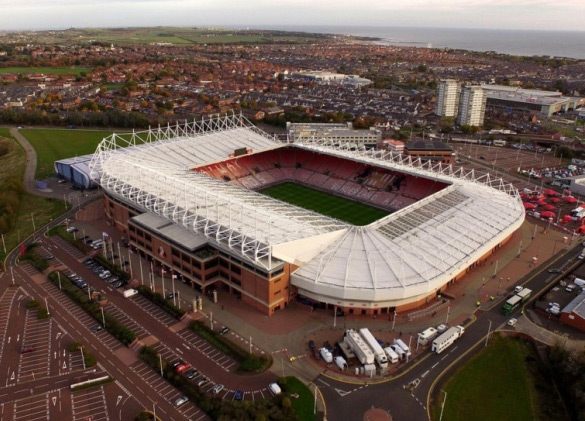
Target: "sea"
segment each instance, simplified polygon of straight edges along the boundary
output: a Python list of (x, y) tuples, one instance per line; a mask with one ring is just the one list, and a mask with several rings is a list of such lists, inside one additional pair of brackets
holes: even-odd
[(553, 31), (519, 30), (465, 29), (443, 28), (340, 26), (267, 26), (254, 29), (273, 29), (306, 32), (361, 36), (379, 38), (381, 42), (389, 45), (410, 46), (428, 48), (447, 48), (478, 51), (492, 51), (506, 54), (524, 56), (544, 56), (565, 57), (579, 59), (585, 59), (585, 31)]

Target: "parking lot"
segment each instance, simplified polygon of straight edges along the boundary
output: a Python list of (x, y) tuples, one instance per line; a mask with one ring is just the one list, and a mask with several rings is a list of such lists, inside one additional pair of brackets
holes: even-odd
[(13, 421), (32, 421), (49, 420), (49, 400), (48, 393), (20, 399), (13, 402)]
[[(197, 370), (195, 370), (195, 376), (190, 380), (200, 388), (202, 392), (213, 395), (216, 395), (222, 399), (227, 399), (232, 400), (236, 398), (236, 390), (225, 387), (222, 386), (220, 393), (215, 393), (214, 388), (219, 384), (216, 382)], [(170, 363), (181, 360), (183, 350), (179, 353), (172, 350), (165, 345), (159, 342), (153, 347), (162, 357), (164, 359)], [(266, 387), (255, 390), (240, 390), (241, 396), (241, 400), (254, 400), (259, 398), (263, 398), (269, 394), (267, 387)]]
[(5, 346), (5, 341), (8, 324), (10, 319), (9, 315), (15, 302), (18, 290), (13, 288), (4, 291), (0, 298), (0, 361), (1, 363), (4, 354)]
[(57, 286), (49, 282), (43, 284), (43, 288), (56, 299), (61, 302), (63, 306), (68, 312), (85, 326), (93, 334), (100, 339), (101, 342), (107, 346), (110, 350), (115, 351), (123, 346), (118, 340), (106, 331), (102, 329), (96, 332), (95, 329), (101, 325), (86, 313), (80, 307), (61, 292)]
[(37, 320), (36, 311), (27, 310), (25, 313), (25, 320), (24, 331), (22, 337), (22, 347), (20, 353), (17, 374), (17, 381), (20, 382), (33, 380), (51, 375), (50, 374), (51, 362), (51, 355), (53, 323), (52, 319)]
[(71, 401), (72, 419), (75, 421), (88, 421), (86, 420), (98, 421), (109, 420), (108, 407), (104, 391), (104, 387), (100, 386), (101, 387), (87, 389), (74, 392), (71, 395)]
[[(156, 372), (145, 364), (140, 361), (136, 361), (130, 368), (135, 372), (148, 384), (157, 392), (157, 394), (167, 401), (173, 403), (177, 399), (182, 396), (182, 393), (161, 377), (159, 373)], [(191, 402), (186, 402), (177, 409), (184, 415), (186, 419), (193, 420), (198, 420), (206, 418), (206, 415)]]
[(131, 298), (131, 301), (141, 308), (144, 311), (161, 323), (167, 326), (170, 326), (178, 322), (178, 320), (170, 316), (167, 312), (163, 310), (157, 305), (142, 296), (143, 295), (138, 294)]
[(85, 256), (81, 251), (60, 237), (56, 236), (51, 237), (51, 241), (55, 243), (55, 245), (69, 254), (77, 260), (82, 260)]
[(197, 349), (212, 362), (222, 368), (227, 372), (231, 371), (236, 366), (236, 362), (231, 358), (227, 356), (190, 330), (188, 329), (183, 329), (177, 333), (190, 345)]

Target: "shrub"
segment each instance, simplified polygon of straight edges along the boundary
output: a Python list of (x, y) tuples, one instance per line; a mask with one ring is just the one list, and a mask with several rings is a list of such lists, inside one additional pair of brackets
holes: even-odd
[(199, 321), (192, 321), (189, 326), (190, 329), (217, 349), (227, 355), (231, 357), (239, 363), (238, 371), (243, 372), (256, 373), (264, 371), (269, 368), (272, 363), (272, 359), (264, 355), (260, 356), (255, 354), (250, 353), (238, 345), (227, 338), (210, 329), (207, 325)]

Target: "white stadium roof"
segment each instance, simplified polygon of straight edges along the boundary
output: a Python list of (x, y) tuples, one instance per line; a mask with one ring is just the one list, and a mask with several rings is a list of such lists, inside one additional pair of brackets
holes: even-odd
[(126, 135), (112, 135), (101, 142), (92, 161), (92, 173), (105, 190), (225, 246), (269, 270), (273, 265), (272, 257), (301, 266), (293, 275), (293, 283), (303, 295), (334, 304), (364, 306), (390, 306), (432, 293), (503, 241), (523, 223), (525, 213), (516, 188), (490, 176), (475, 177), (474, 172), (437, 164), (427, 164), (388, 152), (361, 149), (349, 150), (325, 140), (307, 139), (295, 146), (445, 182), (448, 187), (367, 226), (357, 227), (280, 201), (192, 170), (196, 166), (224, 160), (236, 149), (247, 147), (256, 152), (282, 147), (281, 143), (257, 129), (241, 116), (232, 116)]

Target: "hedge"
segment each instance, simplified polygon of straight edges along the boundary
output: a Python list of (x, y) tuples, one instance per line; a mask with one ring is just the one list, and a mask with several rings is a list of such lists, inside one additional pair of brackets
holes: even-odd
[(179, 320), (185, 313), (185, 311), (174, 305), (171, 301), (166, 299), (161, 293), (154, 292), (147, 286), (142, 285), (137, 287), (138, 292), (143, 296), (152, 302), (160, 307), (169, 314)]

